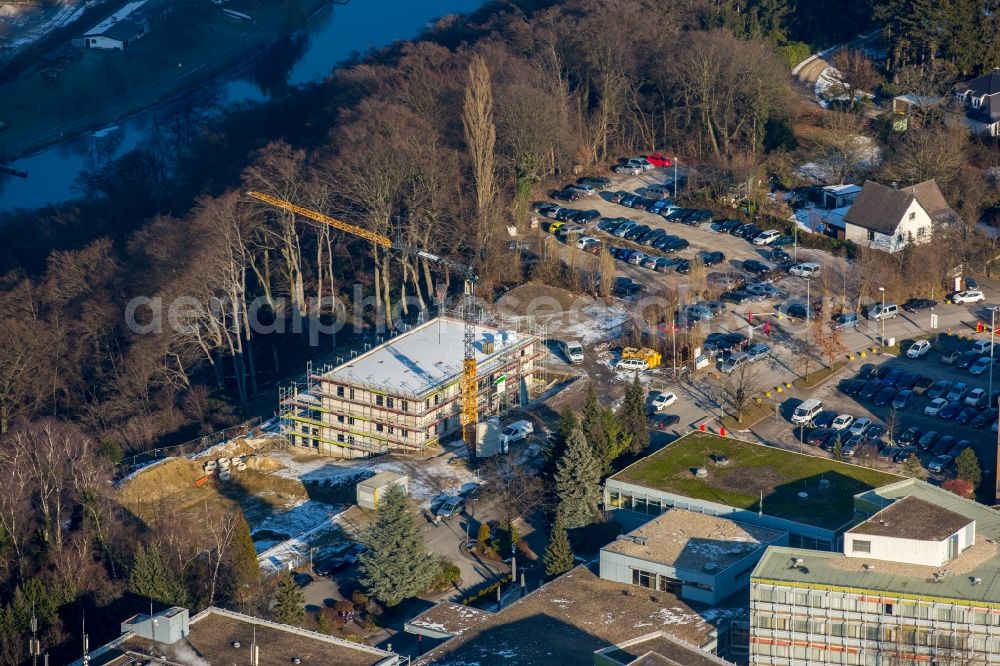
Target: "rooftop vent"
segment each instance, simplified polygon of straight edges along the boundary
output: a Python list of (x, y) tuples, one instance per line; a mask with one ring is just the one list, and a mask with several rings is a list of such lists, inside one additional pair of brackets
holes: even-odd
[(796, 568), (800, 566), (804, 563), (804, 559), (797, 557), (792, 557), (789, 564), (789, 568), (792, 569)]
[(703, 479), (708, 477), (708, 471), (705, 467), (700, 467), (695, 470), (695, 476), (698, 478)]
[(241, 647), (241, 645), (240, 641), (236, 640), (238, 641), (233, 641), (232, 646), (232, 647), (237, 649)]
[(798, 500), (803, 502), (808, 501), (809, 497), (808, 493), (804, 491), (800, 491), (802, 492), (797, 493), (797, 496)]
[(634, 543), (638, 545), (644, 546), (648, 544), (648, 538), (643, 536), (638, 536), (632, 535), (625, 534), (616, 536), (616, 540), (622, 541), (626, 541)]
[(828, 489), (831, 487), (831, 483), (829, 479), (821, 478), (818, 483), (819, 488), (824, 489)]
[(981, 578), (976, 576), (970, 576), (970, 581), (972, 585), (980, 585), (982, 582)]
[(713, 562), (706, 562), (703, 566), (703, 570), (707, 572), (712, 572), (716, 570), (717, 569), (717, 565)]
[(863, 569), (867, 572), (872, 571), (875, 569), (875, 565), (870, 563), (867, 563), (863, 564)]

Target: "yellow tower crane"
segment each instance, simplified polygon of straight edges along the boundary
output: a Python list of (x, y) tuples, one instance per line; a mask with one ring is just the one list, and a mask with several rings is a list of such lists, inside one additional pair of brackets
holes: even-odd
[(475, 324), (471, 303), (478, 277), (471, 267), (417, 248), (396, 243), (386, 236), (343, 221), (265, 193), (250, 191), (248, 195), (258, 200), (364, 239), (384, 248), (415, 255), (455, 271), (463, 276), (467, 303), (463, 309), (464, 333), (464, 351), (463, 370), (460, 383), (462, 436), (472, 455), (476, 455), (476, 429), (478, 418), (477, 362), (475, 356)]

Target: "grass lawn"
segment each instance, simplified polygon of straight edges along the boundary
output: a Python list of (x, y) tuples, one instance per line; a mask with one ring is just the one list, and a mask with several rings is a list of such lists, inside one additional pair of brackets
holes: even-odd
[[(836, 528), (851, 520), (853, 513), (853, 495), (875, 487), (899, 481), (902, 477), (866, 468), (711, 434), (696, 432), (688, 434), (661, 450), (615, 474), (614, 479), (742, 509), (758, 509), (763, 490), (763, 511), (770, 515), (830, 529)], [(705, 466), (710, 473), (707, 479), (695, 478), (692, 469)], [(726, 455), (730, 461), (724, 466), (715, 465), (711, 459), (713, 455)], [(829, 489), (819, 487), (821, 478), (830, 481)], [(809, 493), (808, 500), (799, 499), (798, 492)]]
[(231, 0), (225, 7), (254, 16), (254, 22), (228, 18), (219, 7), (205, 0), (175, 0), (165, 16), (152, 18), (148, 35), (134, 42), (124, 52), (98, 49), (79, 49), (76, 58), (46, 70), (41, 68), (0, 87), (0, 119), (9, 124), (2, 138), (8, 152), (20, 152), (35, 143), (45, 143), (87, 128), (97, 128), (194, 87), (233, 66), (252, 57), (278, 38), (305, 24), (307, 14), (319, 0), (260, 3), (249, 0)]

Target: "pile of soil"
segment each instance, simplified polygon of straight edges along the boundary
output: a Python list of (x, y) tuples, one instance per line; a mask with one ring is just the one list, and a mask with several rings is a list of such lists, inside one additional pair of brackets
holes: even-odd
[(519, 286), (505, 293), (495, 304), (500, 313), (505, 315), (524, 316), (532, 309), (532, 303), (539, 303), (543, 298), (554, 302), (563, 310), (569, 310), (578, 299), (587, 297), (580, 294), (575, 294), (567, 290), (535, 282), (530, 282)]
[(169, 459), (137, 474), (134, 478), (128, 481), (120, 490), (120, 496), (124, 505), (133, 507), (149, 499), (154, 490), (156, 495), (161, 498), (180, 492), (190, 490), (196, 481), (205, 475), (202, 463), (190, 460), (186, 458), (179, 457)]

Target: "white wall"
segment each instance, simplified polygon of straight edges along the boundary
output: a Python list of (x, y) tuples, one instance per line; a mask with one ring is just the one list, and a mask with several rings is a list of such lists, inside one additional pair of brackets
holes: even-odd
[(102, 36), (88, 36), (84, 38), (84, 44), (90, 48), (95, 48), (117, 50), (124, 50), (124, 46), (123, 42)]
[[(897, 223), (895, 234), (891, 235), (875, 232), (875, 240), (869, 240), (869, 230), (846, 222), (845, 238), (858, 244), (890, 252), (900, 251), (909, 241), (917, 244), (929, 241), (932, 235), (932, 219), (915, 199)], [(913, 220), (909, 219), (912, 212)], [(923, 229), (923, 236), (919, 234)]]
[[(941, 566), (949, 560), (949, 537), (941, 541), (923, 541), (893, 537), (849, 533), (844, 535), (844, 552), (845, 556), (931, 566)], [(958, 531), (958, 554), (974, 543), (974, 526), (972, 530), (962, 529)], [(854, 541), (870, 541), (870, 553), (856, 552)]]

